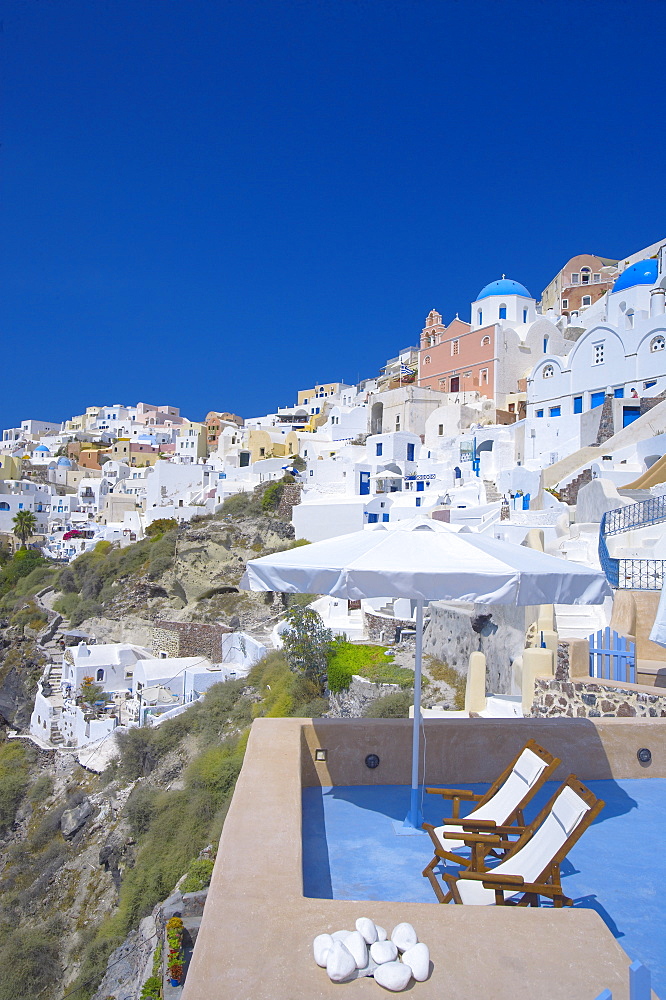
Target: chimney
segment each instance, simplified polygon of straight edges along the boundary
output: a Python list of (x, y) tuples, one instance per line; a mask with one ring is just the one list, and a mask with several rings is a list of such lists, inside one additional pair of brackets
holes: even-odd
[(652, 317), (665, 314), (666, 308), (666, 288), (662, 287), (656, 287), (651, 290), (650, 301), (650, 316)]

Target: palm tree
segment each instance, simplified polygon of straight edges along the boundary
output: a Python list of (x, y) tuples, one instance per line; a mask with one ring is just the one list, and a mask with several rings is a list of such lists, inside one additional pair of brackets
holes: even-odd
[(29, 510), (19, 510), (13, 519), (14, 533), (20, 540), (22, 544), (21, 548), (26, 548), (26, 542), (35, 532), (37, 524), (37, 520), (33, 512)]

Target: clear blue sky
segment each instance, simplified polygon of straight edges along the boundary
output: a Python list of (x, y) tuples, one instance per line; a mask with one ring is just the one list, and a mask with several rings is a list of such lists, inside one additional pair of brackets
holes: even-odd
[(664, 132), (663, 2), (650, 0), (433, 0), (5, 0), (2, 42), (4, 225), (0, 427), (14, 426), (21, 418), (63, 419), (91, 404), (144, 401), (175, 404), (195, 420), (213, 408), (253, 416), (293, 402), (297, 390), (322, 381), (368, 377), (417, 336), (430, 308), (468, 319), (469, 303), (484, 284), (506, 272), (537, 295), (573, 252), (621, 257), (666, 236), (663, 196)]

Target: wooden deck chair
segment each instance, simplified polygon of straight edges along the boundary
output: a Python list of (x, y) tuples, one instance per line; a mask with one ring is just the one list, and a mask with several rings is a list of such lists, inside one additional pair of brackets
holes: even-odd
[[(429, 879), (436, 892), (439, 886), (434, 870), (443, 860), (476, 870), (478, 859), (481, 863), (487, 852), (487, 842), (481, 841), (477, 846), (469, 839), (474, 833), (489, 832), (500, 826), (509, 826), (515, 823), (524, 825), (523, 808), (545, 782), (550, 779), (561, 762), (531, 739), (500, 775), (485, 794), (479, 795), (467, 790), (427, 787), (426, 791), (452, 800), (452, 818), (443, 820), (443, 825), (438, 827), (424, 822), (423, 827), (430, 835), (435, 851), (433, 858), (422, 874)], [(472, 812), (462, 819), (459, 815), (461, 801), (477, 803)], [(465, 829), (468, 834), (467, 840), (461, 839)]]
[[(501, 863), (490, 871), (461, 871), (457, 875), (442, 873), (442, 878), (448, 886), (448, 892), (444, 893), (438, 884), (436, 891), (439, 901), (443, 903), (453, 902), (469, 905), (502, 905), (539, 906), (539, 896), (551, 898), (555, 907), (571, 906), (574, 902), (564, 894), (561, 884), (560, 864), (575, 843), (604, 807), (605, 803), (599, 799), (574, 776), (570, 775), (531, 824), (524, 828), (519, 838), (508, 851)], [(502, 834), (473, 834), (473, 843), (485, 835), (488, 842), (502, 840)], [(512, 827), (510, 832), (515, 834), (517, 827)]]

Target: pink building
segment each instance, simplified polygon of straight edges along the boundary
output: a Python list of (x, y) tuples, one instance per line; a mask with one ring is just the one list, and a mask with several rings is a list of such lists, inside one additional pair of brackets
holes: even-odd
[(418, 384), (441, 392), (452, 393), (475, 391), (489, 398), (494, 398), (496, 354), (495, 349), (496, 329), (495, 325), (474, 329), (467, 323), (456, 317), (447, 327), (442, 322), (442, 315), (433, 309), (429, 314), (421, 334), (421, 348), (419, 352)]

